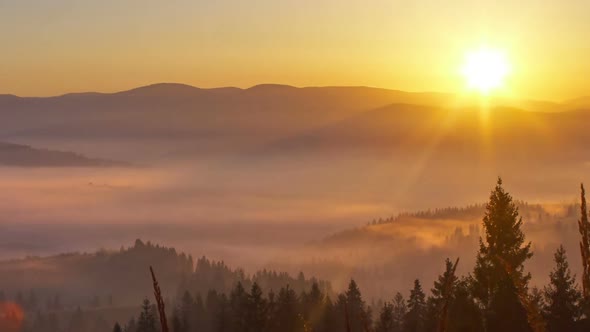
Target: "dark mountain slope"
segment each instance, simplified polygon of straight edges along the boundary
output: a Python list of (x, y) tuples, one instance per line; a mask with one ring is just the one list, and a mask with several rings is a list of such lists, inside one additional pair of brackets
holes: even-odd
[(41, 149), (37, 149), (29, 146), (10, 143), (0, 142), (0, 165), (9, 166), (34, 167), (102, 167), (125, 166), (124, 163), (107, 160), (89, 158), (79, 154), (71, 152), (66, 152)]

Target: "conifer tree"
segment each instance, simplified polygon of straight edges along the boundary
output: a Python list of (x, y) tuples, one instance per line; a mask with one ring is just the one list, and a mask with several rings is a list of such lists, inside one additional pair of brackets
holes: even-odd
[(334, 304), (333, 313), (334, 321), (334, 330), (350, 332), (350, 319), (349, 308), (348, 310), (346, 295), (343, 293), (339, 293)]
[(440, 322), (444, 313), (446, 307), (446, 317), (448, 317), (448, 305), (452, 302), (454, 295), (455, 285), (457, 281), (457, 277), (455, 275), (455, 267), (452, 261), (447, 258), (445, 262), (445, 271), (434, 281), (434, 286), (431, 290), (431, 295), (427, 301), (427, 309), (426, 330), (431, 331), (438, 331)]
[(231, 310), (227, 296), (225, 294), (221, 294), (218, 298), (218, 302), (215, 310), (209, 312), (212, 317), (211, 331), (218, 332), (229, 332), (231, 327), (231, 323), (232, 319), (231, 314)]
[(329, 296), (326, 296), (324, 303), (324, 312), (322, 320), (322, 328), (318, 331), (323, 332), (329, 332), (338, 330), (342, 331), (341, 326), (343, 326), (342, 321), (342, 317), (336, 308), (333, 302)]
[(137, 322), (137, 332), (158, 332), (158, 325), (156, 316), (155, 309), (147, 298), (142, 302), (141, 312), (139, 318)]
[(394, 332), (395, 325), (393, 311), (393, 305), (389, 302), (385, 302), (382, 308), (375, 328), (375, 332)]
[(300, 332), (304, 331), (304, 322), (299, 311), (299, 301), (297, 296), (293, 289), (287, 286), (280, 289), (276, 301), (274, 314), (271, 323), (271, 327), (270, 331), (275, 332)]
[(317, 282), (314, 282), (309, 292), (303, 292), (301, 296), (302, 316), (309, 331), (322, 331), (325, 327), (325, 317), (326, 313), (325, 302), (325, 297)]
[(348, 310), (348, 316), (351, 329), (352, 332), (358, 332), (365, 331), (367, 327), (372, 325), (370, 313), (363, 299), (359, 288), (356, 282), (351, 279), (349, 286), (345, 294), (344, 302), (340, 306)]
[(177, 312), (177, 317), (173, 317), (173, 324), (175, 330), (178, 329), (178, 332), (190, 332), (196, 329), (196, 324), (195, 313), (196, 303), (193, 298), (188, 291), (185, 291), (183, 295), (181, 300), (180, 307)]
[(540, 290), (537, 286), (533, 287), (528, 295), (528, 304), (532, 310), (530, 310), (531, 316), (529, 319), (530, 324), (533, 331), (540, 331), (544, 332), (547, 331), (547, 328), (543, 310), (544, 310), (545, 306), (544, 297), (544, 292)]
[(222, 308), (224, 305), (224, 296), (219, 294), (216, 290), (212, 289), (208, 291), (205, 302), (205, 311), (204, 324), (203, 329), (210, 332), (216, 331), (219, 321), (219, 315), (221, 314)]
[(394, 297), (392, 304), (393, 322), (393, 327), (392, 332), (403, 332), (403, 326), (406, 314), (407, 314), (407, 306), (404, 299), (403, 295), (400, 293), (398, 291)]
[(421, 332), (425, 331), (426, 327), (425, 325), (426, 311), (425, 295), (420, 282), (417, 278), (414, 282), (414, 287), (410, 292), (410, 296), (407, 303), (408, 310), (404, 320), (404, 331), (409, 332)]
[(468, 277), (462, 277), (456, 281), (454, 289), (454, 294), (452, 303), (450, 307), (447, 323), (447, 331), (451, 332), (468, 331), (479, 331), (483, 330), (482, 316), (480, 310), (472, 296), (471, 288), (472, 280)]
[(251, 288), (250, 294), (248, 296), (247, 323), (247, 325), (250, 331), (259, 331), (261, 332), (265, 330), (267, 323), (267, 312), (268, 308), (266, 299), (265, 299), (261, 289), (255, 281)]
[(532, 256), (530, 243), (525, 243), (525, 237), (521, 229), (523, 219), (519, 217), (518, 210), (510, 194), (505, 191), (502, 186), (502, 181), (499, 177), (497, 184), (490, 197), (483, 220), (485, 234), (483, 239), (480, 238), (480, 246), (474, 271), (473, 294), (484, 310), (485, 330), (491, 332), (532, 331), (528, 321), (527, 309), (523, 303), (527, 301), (528, 292), (527, 290), (530, 274), (524, 274), (524, 263)]
[(121, 327), (119, 323), (117, 322), (116, 322), (113, 328), (113, 332), (123, 332)]
[(205, 306), (202, 298), (199, 292), (195, 297), (195, 303), (194, 307), (192, 311), (192, 326), (191, 330), (199, 332), (203, 330), (206, 325), (207, 319), (207, 314), (205, 310)]
[(235, 287), (232, 291), (230, 295), (230, 310), (231, 320), (230, 324), (229, 331), (235, 332), (239, 332), (248, 331), (247, 320), (247, 313), (249, 300), (248, 299), (248, 295), (243, 286), (241, 282), (238, 282)]
[(581, 298), (581, 295), (577, 288), (575, 280), (575, 276), (572, 276), (567, 259), (565, 249), (560, 245), (554, 256), (555, 266), (553, 270), (550, 274), (550, 284), (544, 288), (544, 292), (546, 305), (545, 310), (548, 332), (561, 331), (572, 331), (575, 325), (575, 321), (580, 317), (580, 311), (578, 305)]

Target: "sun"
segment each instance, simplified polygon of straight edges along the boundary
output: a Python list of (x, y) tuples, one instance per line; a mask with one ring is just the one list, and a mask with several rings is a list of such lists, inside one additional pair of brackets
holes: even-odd
[(504, 52), (494, 49), (483, 47), (480, 49), (467, 53), (465, 57), (465, 61), (462, 68), (462, 73), (466, 80), (467, 86), (471, 89), (477, 90), (483, 94), (489, 94), (492, 90), (500, 88), (504, 85), (506, 76), (509, 74), (509, 65), (508, 60)]

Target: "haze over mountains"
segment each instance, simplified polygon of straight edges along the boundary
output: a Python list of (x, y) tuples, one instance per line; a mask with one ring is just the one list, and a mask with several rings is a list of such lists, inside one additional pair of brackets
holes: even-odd
[[(59, 245), (58, 254), (45, 257), (32, 256), (22, 259), (0, 260), (0, 268), (3, 278), (0, 282), (0, 288), (13, 290), (42, 289), (46, 293), (59, 292), (70, 296), (79, 295), (89, 301), (99, 284), (103, 300), (108, 294), (118, 294), (116, 301), (130, 305), (150, 287), (145, 268), (151, 264), (170, 272), (162, 282), (168, 295), (173, 298), (183, 274), (189, 273), (194, 268), (188, 266), (187, 256), (177, 257), (176, 250), (150, 246), (146, 247), (138, 240), (133, 247), (117, 249), (120, 245), (134, 242), (131, 238), (135, 234), (176, 245), (177, 250), (192, 253), (193, 257), (207, 256), (224, 262), (250, 275), (261, 269), (285, 271), (294, 276), (301, 272), (330, 282), (336, 291), (344, 290), (351, 277), (363, 285), (363, 293), (370, 299), (385, 299), (404, 289), (417, 277), (429, 286), (441, 268), (441, 261), (448, 257), (461, 259), (460, 274), (468, 274), (473, 267), (481, 233), (481, 219), (485, 209), (483, 204), (415, 212), (380, 218), (358, 227), (339, 230), (302, 225), (295, 227), (288, 225), (249, 225), (227, 227), (190, 225), (130, 226), (121, 225), (91, 226), (62, 225), (27, 227), (8, 227), (0, 230), (0, 250), (7, 252), (16, 244), (14, 238), (26, 237), (29, 252), (41, 252), (42, 246), (47, 250)], [(519, 213), (523, 218), (527, 241), (532, 241), (534, 256), (527, 266), (527, 271), (533, 273), (532, 286), (540, 286), (546, 282), (555, 249), (562, 244), (567, 248), (573, 272), (580, 275), (577, 220), (579, 216), (579, 204), (530, 204), (518, 201)], [(92, 253), (102, 242), (113, 248)], [(76, 280), (64, 289), (62, 278)], [(91, 253), (72, 253), (68, 247)], [(215, 282), (216, 278), (205, 278), (204, 284)], [(114, 274), (122, 276), (111, 281), (108, 277)], [(206, 291), (207, 286), (201, 286), (201, 292)], [(25, 247), (26, 241), (21, 241), (21, 248)]]
[[(538, 203), (575, 203), (580, 182), (589, 180), (590, 103), (584, 98), (562, 103), (494, 98), (484, 102), (473, 97), (436, 93), (415, 93), (363, 87), (322, 87), (300, 88), (278, 85), (261, 85), (246, 89), (231, 88), (203, 89), (177, 84), (158, 84), (116, 93), (81, 93), (45, 98), (0, 96), (0, 150), (0, 164), (7, 165), (0, 173), (0, 222), (11, 240), (4, 244), (2, 258), (114, 247), (140, 236), (137, 231), (149, 225), (167, 226), (168, 233), (155, 230), (140, 235), (147, 239), (164, 236), (164, 244), (217, 259), (229, 259), (247, 268), (258, 268), (275, 261), (276, 252), (289, 251), (336, 233), (397, 212), (460, 206), (483, 202), (499, 174), (517, 199)], [(388, 225), (369, 227), (368, 232), (383, 228), (387, 234), (405, 232), (409, 236), (385, 238), (386, 247), (411, 237), (415, 229), (409, 226), (391, 230)], [(432, 243), (455, 233), (457, 223), (437, 220), (430, 225), (439, 235)], [(465, 232), (478, 216), (461, 225)], [(346, 271), (352, 265), (346, 263), (333, 271)], [(97, 232), (98, 225), (117, 232)], [(48, 167), (58, 164), (69, 168)], [(68, 236), (79, 240), (68, 242)]]
[[(0, 112), (4, 120), (0, 125), (0, 139), (7, 141), (44, 143), (51, 146), (59, 146), (58, 141), (67, 146), (81, 146), (85, 153), (88, 146), (106, 144), (129, 146), (149, 141), (161, 157), (185, 158), (204, 153), (217, 155), (229, 152), (248, 152), (278, 145), (280, 153), (287, 154), (290, 150), (282, 151), (286, 147), (295, 147), (299, 150), (316, 151), (321, 148), (344, 146), (370, 150), (406, 148), (403, 152), (418, 153), (435, 143), (452, 148), (469, 149), (467, 142), (477, 143), (483, 131), (489, 131), (490, 139), (519, 140), (521, 145), (530, 145), (544, 138), (540, 143), (573, 144), (586, 133), (580, 125), (589, 118), (587, 99), (582, 98), (561, 104), (546, 102), (497, 98), (489, 101), (489, 122), (484, 129), (480, 120), (481, 102), (474, 97), (437, 93), (415, 93), (364, 87), (344, 87), (300, 88), (278, 85), (261, 85), (246, 89), (228, 88), (202, 89), (180, 84), (157, 84), (117, 93), (81, 93), (45, 98), (24, 98), (8, 95), (0, 95)], [(150, 159), (148, 155), (126, 155), (131, 158)], [(121, 148), (116, 151), (124, 155), (128, 152)]]
[[(261, 85), (246, 89), (230, 88), (202, 89), (180, 84), (157, 84), (117, 93), (81, 93), (45, 98), (0, 96), (0, 142), (29, 145), (34, 148), (72, 152), (93, 158), (152, 166), (151, 170), (137, 171), (121, 186), (137, 188), (149, 182), (159, 189), (190, 194), (196, 189), (234, 195), (247, 190), (247, 196), (304, 196), (316, 202), (318, 192), (326, 200), (337, 198), (344, 187), (355, 188), (372, 196), (360, 205), (396, 204), (388, 211), (431, 207), (414, 204), (416, 196), (404, 189), (397, 195), (389, 189), (374, 186), (418, 188), (421, 182), (454, 185), (465, 182), (481, 190), (498, 175), (509, 176), (533, 163), (536, 167), (514, 180), (521, 182), (535, 174), (551, 174), (576, 184), (588, 168), (588, 130), (584, 127), (590, 118), (587, 99), (582, 98), (561, 104), (541, 101), (526, 101), (492, 98), (486, 104), (474, 97), (435, 93), (415, 93), (364, 87), (322, 87), (300, 88), (278, 85)], [(126, 171), (97, 174), (81, 181), (108, 184)], [(462, 195), (445, 202), (437, 202), (437, 206), (469, 204), (475, 200), (468, 195)], [(555, 195), (554, 183), (547, 179), (547, 192), (562, 199), (565, 186)], [(540, 197), (526, 194), (527, 199), (546, 199), (542, 189)], [(451, 176), (462, 180), (449, 182)], [(567, 173), (562, 172), (560, 166), (566, 167)]]
[(113, 161), (107, 160), (89, 158), (82, 155), (70, 152), (57, 151), (45, 149), (37, 149), (29, 146), (9, 143), (0, 142), (0, 165), (19, 167), (104, 167), (125, 166), (125, 163), (121, 163)]

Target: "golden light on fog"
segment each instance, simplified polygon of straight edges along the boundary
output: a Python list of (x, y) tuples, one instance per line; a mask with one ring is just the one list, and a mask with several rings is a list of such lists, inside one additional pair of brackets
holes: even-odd
[(502, 87), (509, 72), (509, 63), (505, 53), (499, 50), (481, 47), (480, 49), (467, 53), (465, 59), (462, 69), (462, 73), (466, 80), (467, 86), (471, 89), (476, 90), (483, 94), (488, 94), (493, 90)]

